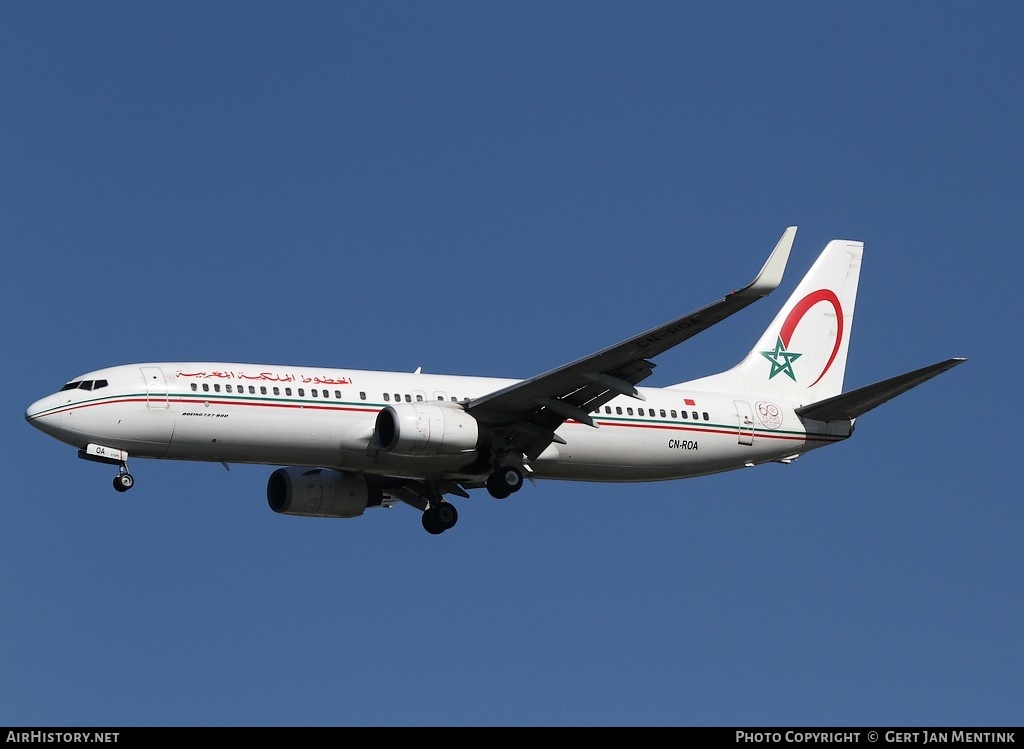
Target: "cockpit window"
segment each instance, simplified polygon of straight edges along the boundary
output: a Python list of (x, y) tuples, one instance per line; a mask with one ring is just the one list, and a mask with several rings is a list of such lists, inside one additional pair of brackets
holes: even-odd
[(76, 389), (81, 389), (89, 391), (99, 389), (108, 386), (108, 381), (104, 379), (100, 379), (98, 380), (86, 380), (69, 382), (61, 388), (61, 392)]

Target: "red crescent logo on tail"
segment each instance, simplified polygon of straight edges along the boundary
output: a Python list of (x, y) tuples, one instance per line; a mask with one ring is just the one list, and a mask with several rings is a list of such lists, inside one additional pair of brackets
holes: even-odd
[(824, 302), (831, 304), (836, 313), (837, 323), (837, 334), (832, 352), (822, 371), (809, 387), (813, 387), (825, 374), (831, 366), (839, 350), (840, 345), (843, 339), (844, 325), (844, 317), (839, 300), (835, 293), (827, 289), (821, 289), (808, 294), (796, 304), (783, 323), (780, 333), (780, 338), (788, 349), (793, 332), (808, 311), (817, 303)]

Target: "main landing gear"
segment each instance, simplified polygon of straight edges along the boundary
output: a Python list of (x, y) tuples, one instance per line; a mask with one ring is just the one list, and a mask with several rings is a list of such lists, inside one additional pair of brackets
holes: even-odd
[(422, 525), (427, 532), (436, 535), (440, 534), (454, 526), (459, 518), (456, 508), (450, 503), (445, 501), (438, 501), (429, 505), (422, 515)]
[(519, 469), (513, 466), (506, 465), (500, 467), (486, 479), (486, 487), (491, 496), (497, 499), (504, 499), (521, 488), (523, 484), (523, 476)]

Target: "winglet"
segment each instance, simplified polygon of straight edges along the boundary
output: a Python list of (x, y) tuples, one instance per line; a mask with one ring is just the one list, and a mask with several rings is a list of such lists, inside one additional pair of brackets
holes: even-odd
[(754, 281), (736, 293), (748, 296), (763, 296), (768, 294), (776, 288), (781, 282), (795, 238), (797, 227), (793, 226), (787, 228)]

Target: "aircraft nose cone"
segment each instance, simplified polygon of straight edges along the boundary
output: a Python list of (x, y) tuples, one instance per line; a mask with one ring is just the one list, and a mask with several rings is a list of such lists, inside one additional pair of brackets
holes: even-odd
[(48, 434), (56, 435), (60, 428), (61, 416), (54, 408), (53, 398), (50, 396), (36, 401), (29, 405), (25, 412), (25, 419), (32, 426)]
[(27, 408), (24, 415), (26, 420), (31, 423), (41, 411), (43, 407), (42, 404), (42, 400), (31, 403)]

